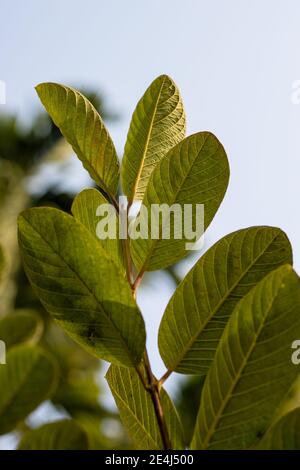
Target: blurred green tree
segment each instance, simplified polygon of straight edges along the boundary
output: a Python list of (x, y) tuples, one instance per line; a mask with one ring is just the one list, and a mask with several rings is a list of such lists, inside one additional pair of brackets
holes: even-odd
[[(16, 235), (16, 222), (18, 213), (26, 207), (38, 205), (52, 205), (69, 212), (73, 195), (66, 192), (61, 192), (55, 187), (55, 183), (45, 180), (43, 190), (37, 194), (28, 184), (28, 177), (39, 174), (43, 164), (60, 161), (70, 157), (72, 150), (62, 137), (60, 132), (46, 113), (40, 113), (33, 119), (30, 127), (23, 128), (15, 116), (4, 114), (0, 115), (0, 242), (5, 253), (6, 267), (3, 274), (0, 289), (1, 302), (0, 307), (0, 321), (24, 312), (33, 311), (40, 317), (44, 325), (42, 336), (39, 340), (40, 345), (55, 357), (59, 365), (59, 383), (51, 399), (50, 413), (43, 417), (44, 421), (52, 420), (51, 411), (58, 411), (62, 416), (75, 419), (88, 435), (89, 447), (94, 449), (127, 448), (130, 444), (119, 423), (118, 415), (104, 407), (101, 403), (102, 388), (99, 379), (99, 371), (102, 365), (100, 361), (93, 358), (71, 340), (55, 325), (34, 294), (21, 265)], [(95, 93), (84, 90), (90, 99), (106, 120), (116, 120), (118, 116), (106, 110), (102, 97)], [(31, 419), (18, 425), (16, 432), (18, 439), (36, 423)], [(67, 167), (65, 170), (67, 179)]]

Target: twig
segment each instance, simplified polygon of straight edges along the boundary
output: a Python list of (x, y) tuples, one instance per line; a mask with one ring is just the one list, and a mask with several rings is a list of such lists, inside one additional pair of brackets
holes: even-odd
[[(145, 390), (150, 394), (162, 440), (164, 449), (167, 450), (171, 450), (172, 448), (162, 406), (160, 394), (161, 384), (153, 375), (147, 351), (145, 348), (144, 359), (144, 365), (147, 378), (147, 381), (139, 364), (135, 369)], [(136, 278), (134, 282), (132, 282), (132, 271), (133, 269), (128, 240), (128, 214), (131, 203), (130, 201), (127, 210), (127, 237), (122, 242), (125, 258), (126, 275), (132, 290), (132, 294), (135, 299), (136, 290), (140, 283), (144, 274), (144, 270), (142, 269)]]
[(159, 381), (160, 386), (164, 385), (163, 384), (168, 378), (172, 373), (173, 371), (172, 369), (168, 369), (159, 380), (158, 383)]
[(163, 444), (165, 450), (171, 450), (172, 446), (170, 440), (169, 435), (164, 416), (163, 409), (161, 404), (160, 393), (160, 386), (158, 382), (155, 378), (152, 372), (147, 352), (146, 350), (144, 356), (145, 363), (145, 367), (149, 382), (150, 386), (149, 392), (153, 403), (156, 416)]
[(132, 286), (134, 291), (136, 291), (140, 284), (144, 275), (144, 272), (142, 271), (140, 271), (137, 276), (134, 282), (133, 281), (133, 286)]

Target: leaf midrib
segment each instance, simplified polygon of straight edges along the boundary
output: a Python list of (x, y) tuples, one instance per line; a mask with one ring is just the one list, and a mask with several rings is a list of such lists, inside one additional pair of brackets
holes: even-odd
[[(230, 295), (237, 286), (250, 270), (265, 253), (266, 249), (267, 249), (272, 245), (279, 234), (279, 231), (265, 248), (264, 252), (260, 253), (251, 263), (243, 273), (236, 281), (229, 290), (222, 298), (209, 316), (201, 326), (197, 333), (192, 336), (191, 339), (183, 351), (179, 358), (177, 362), (168, 368), (172, 371), (176, 370), (176, 369), (181, 362), (189, 351), (200, 335), (207, 326), (211, 320), (222, 306), (228, 299)], [(179, 286), (183, 284), (188, 281), (183, 280)]]
[[(66, 108), (64, 112), (64, 119), (60, 119), (58, 115), (54, 118), (51, 117), (54, 123), (59, 127), (65, 127), (68, 133), (70, 122), (73, 127), (74, 117), (74, 113), (70, 114), (70, 110), (67, 105), (70, 93), (73, 93), (75, 100), (75, 109), (78, 105), (78, 100), (79, 96), (83, 100), (85, 107), (85, 120), (87, 119), (88, 107), (95, 117), (95, 123), (97, 119), (100, 124), (101, 132), (104, 131), (108, 136), (111, 141), (110, 136), (98, 112), (91, 102), (89, 102), (83, 94), (71, 87), (67, 87), (50, 81), (47, 85), (51, 85), (55, 87), (61, 87), (65, 93), (65, 98)], [(86, 170), (91, 174), (98, 185), (109, 195), (111, 194), (110, 190), (92, 165), (89, 159), (85, 155), (84, 148), (82, 148), (76, 136), (75, 138), (67, 136), (66, 139), (71, 146)], [(112, 145), (114, 155), (115, 153), (115, 149)], [(118, 166), (118, 158), (115, 159)], [(41, 97), (42, 104), (44, 104), (42, 99)]]
[[(52, 245), (32, 226), (28, 220), (24, 218), (30, 226), (41, 238), (51, 249), (58, 257), (62, 259), (65, 264), (70, 270), (79, 280), (86, 289), (92, 296), (96, 302), (96, 303), (100, 308), (100, 310), (105, 316), (109, 321), (113, 328), (113, 330), (117, 332), (117, 336), (119, 336), (124, 347), (127, 352), (127, 356), (134, 365), (135, 363), (133, 359), (130, 354), (130, 351), (125, 340), (121, 334), (121, 332), (117, 329), (112, 320), (103, 307), (100, 301), (98, 300), (93, 291), (91, 291), (82, 278), (78, 274), (67, 262), (63, 256), (54, 249)], [(105, 253), (105, 257), (110, 260), (110, 258), (108, 258)]]
[(147, 136), (144, 149), (142, 156), (140, 165), (136, 178), (135, 184), (133, 188), (132, 193), (131, 200), (134, 200), (135, 195), (139, 184), (141, 175), (144, 167), (144, 164), (148, 150), (151, 135), (156, 114), (162, 91), (163, 88), (167, 77), (163, 77), (163, 78), (157, 97), (153, 111)]
[[(181, 191), (183, 186), (191, 172), (196, 160), (198, 159), (200, 153), (209, 137), (209, 133), (205, 137), (203, 142), (199, 150), (196, 154), (194, 159), (192, 161), (188, 171), (177, 189), (172, 201), (173, 205), (177, 199), (178, 195)], [(156, 240), (151, 240), (152, 242), (149, 249), (147, 257), (140, 270), (140, 274), (146, 271), (148, 266), (151, 259), (151, 257), (156, 248), (158, 243), (162, 240), (160, 238)], [(161, 160), (158, 164), (158, 168), (159, 170), (161, 163), (162, 165), (163, 160)], [(168, 155), (168, 152), (165, 157), (166, 159)], [(171, 162), (169, 158), (168, 163)]]
[[(69, 143), (87, 171), (92, 175), (94, 179), (104, 191), (108, 194), (110, 194), (110, 191), (107, 186), (104, 182), (103, 179), (92, 165), (90, 158), (90, 153), (89, 151), (89, 158), (86, 158), (84, 150), (75, 136), (75, 139), (71, 138), (67, 138)], [(69, 90), (65, 87), (64, 87), (66, 94), (66, 104), (68, 100), (69, 92), (70, 91), (74, 94), (76, 102), (76, 108), (78, 104), (78, 95), (82, 98), (85, 105), (85, 121), (87, 120), (88, 106), (89, 106), (95, 117), (94, 126), (95, 129), (95, 123), (97, 119), (100, 124), (101, 132), (106, 130), (99, 114), (92, 104), (88, 102), (84, 96), (78, 92), (70, 88)], [(65, 118), (58, 127), (66, 125), (68, 130), (68, 123), (71, 123), (73, 127), (74, 118), (74, 114), (69, 118), (67, 114)], [(86, 136), (86, 126), (85, 128), (85, 134), (83, 139), (85, 142)]]
[(21, 390), (22, 390), (26, 383), (28, 378), (31, 374), (33, 370), (36, 365), (38, 357), (38, 355), (36, 355), (33, 362), (31, 363), (29, 368), (26, 373), (23, 377), (20, 383), (18, 388), (15, 390), (13, 394), (9, 396), (7, 401), (4, 404), (0, 412), (0, 416), (3, 416), (8, 410), (12, 405), (14, 401), (18, 395), (20, 391)]
[[(278, 297), (278, 293), (281, 288), (283, 284), (283, 280), (287, 273), (281, 280), (280, 284), (277, 289), (276, 293), (270, 303), (267, 309), (260, 326), (257, 331), (257, 333), (254, 331), (252, 344), (244, 357), (242, 362), (230, 387), (217, 413), (214, 417), (213, 421), (210, 427), (207, 432), (206, 437), (202, 443), (204, 450), (209, 443), (214, 432), (221, 417), (223, 412), (227, 405), (229, 400), (233, 395), (233, 393), (241, 377), (244, 370), (248, 363), (248, 360), (252, 353), (257, 343), (259, 337), (265, 325), (265, 323), (276, 299)], [(228, 332), (227, 335), (226, 341), (228, 338)], [(253, 320), (253, 313), (251, 316)], [(201, 412), (204, 413), (204, 411)]]

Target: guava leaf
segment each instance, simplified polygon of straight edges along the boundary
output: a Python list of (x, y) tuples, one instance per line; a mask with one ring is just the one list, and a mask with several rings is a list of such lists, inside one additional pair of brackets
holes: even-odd
[[(178, 233), (179, 229), (173, 216), (170, 219), (168, 211), (159, 220), (152, 217), (153, 204), (160, 205), (165, 204), (169, 207), (177, 203), (182, 213), (188, 209), (184, 205), (191, 205), (192, 213), (190, 218), (191, 226), (195, 231), (196, 221), (196, 204), (204, 204), (204, 230), (209, 226), (225, 194), (229, 178), (229, 166), (224, 148), (215, 136), (208, 132), (201, 132), (186, 138), (170, 150), (167, 155), (163, 157), (152, 173), (143, 200), (143, 210), (148, 221), (148, 238), (137, 238), (131, 240), (131, 247), (132, 255), (135, 265), (139, 271), (150, 271), (167, 267), (184, 257), (187, 252), (186, 243), (191, 243), (184, 234), (186, 227), (181, 216), (182, 235)], [(170, 238), (163, 237), (163, 227), (170, 227)], [(152, 236), (153, 224), (160, 230), (157, 239)], [(140, 224), (140, 219), (136, 224)]]
[(178, 89), (170, 77), (165, 75), (161, 75), (152, 82), (138, 103), (136, 108), (133, 114), (128, 134), (123, 157), (121, 174), (123, 191), (130, 201), (143, 199), (150, 175), (157, 164), (166, 153), (174, 146), (184, 138), (185, 132), (185, 115), (182, 100)]
[(284, 264), (292, 264), (292, 251), (290, 243), (284, 232), (277, 228), (260, 226), (242, 229), (225, 236), (209, 249), (194, 266), (177, 288), (165, 310), (159, 330), (159, 345), (160, 353), (168, 369), (187, 374), (193, 374), (206, 375), (213, 359), (217, 347), (225, 326), (238, 301), (268, 273)]
[(119, 180), (119, 163), (114, 145), (110, 136), (100, 116), (94, 107), (81, 93), (74, 89), (69, 87), (54, 83), (41, 83), (35, 88), (42, 103), (55, 124), (72, 147), (74, 151), (93, 180), (107, 193), (114, 196), (116, 194)]
[(216, 352), (214, 360), (205, 381), (201, 396), (200, 406), (191, 447), (193, 449), (244, 449), (254, 446), (269, 427), (277, 409), (291, 387), (298, 374), (298, 368), (291, 362), (291, 344), (300, 334), (300, 279), (290, 266), (285, 265), (270, 273), (245, 296), (237, 305), (226, 327)]
[(130, 287), (117, 266), (98, 241), (82, 224), (66, 213), (53, 208), (34, 208), (24, 211), (19, 217), (19, 243), (26, 273), (37, 295), (46, 309), (51, 313), (59, 325), (76, 341), (98, 358), (132, 367), (139, 362), (145, 347), (145, 332), (144, 321), (132, 296)]
[[(124, 425), (137, 448), (144, 450), (148, 449), (153, 450), (158, 450), (163, 449), (163, 444), (152, 401), (149, 393), (144, 388), (140, 380), (136, 371), (132, 369), (111, 365), (107, 373), (106, 378), (119, 410), (121, 419)], [(163, 388), (161, 394), (162, 405), (171, 442), (174, 449), (184, 449), (184, 442), (182, 428), (178, 415), (171, 400)]]

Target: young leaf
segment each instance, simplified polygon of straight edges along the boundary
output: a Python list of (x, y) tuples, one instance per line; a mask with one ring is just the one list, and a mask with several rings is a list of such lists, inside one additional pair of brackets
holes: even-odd
[(7, 361), (6, 365), (0, 367), (0, 434), (4, 434), (9, 432), (14, 429), (17, 424), (25, 419), (39, 404), (50, 396), (56, 386), (57, 380), (57, 370), (56, 365), (51, 356), (37, 346), (19, 345), (10, 350), (7, 355)]
[(18, 310), (4, 317), (0, 321), (0, 339), (5, 342), (7, 349), (19, 343), (36, 343), (40, 338), (43, 331), (43, 324), (40, 318), (36, 312), (28, 310)]
[(270, 273), (238, 303), (224, 331), (213, 362), (205, 381), (193, 439), (191, 445), (192, 449), (245, 449), (254, 446), (270, 425), (273, 416), (280, 403), (284, 398), (298, 374), (298, 369), (291, 362), (291, 344), (300, 334), (300, 280), (290, 266), (286, 265)]
[(259, 444), (256, 448), (260, 450), (300, 450), (300, 407), (291, 411), (280, 419), (280, 420), (271, 426)]
[[(148, 227), (151, 227), (151, 204), (166, 204), (170, 206), (177, 204), (184, 210), (184, 205), (189, 204), (193, 205), (204, 204), (204, 230), (208, 227), (214, 216), (225, 194), (229, 178), (229, 168), (226, 154), (221, 144), (215, 136), (208, 132), (200, 132), (184, 139), (165, 155), (153, 171), (144, 196), (143, 203), (148, 212)], [(132, 256), (135, 264), (139, 271), (150, 271), (167, 267), (186, 255), (186, 243), (191, 241), (185, 238), (184, 233), (180, 239), (174, 238), (174, 219), (167, 210), (160, 219), (160, 233), (158, 239), (151, 237), (147, 239), (138, 238), (131, 241)], [(161, 231), (162, 224), (167, 225), (170, 223), (170, 239), (163, 239)], [(195, 215), (193, 210), (193, 229), (195, 225)]]
[[(144, 388), (135, 370), (111, 365), (106, 375), (106, 378), (119, 410), (122, 421), (134, 443), (137, 448), (144, 450), (148, 449), (153, 450), (158, 450), (163, 449), (163, 444), (155, 413), (154, 408), (150, 395)], [(167, 393), (162, 389), (161, 393), (162, 405), (171, 442), (174, 449), (184, 449), (183, 435), (180, 421), (175, 408)]]
[[(97, 225), (99, 222), (100, 218), (97, 214), (97, 209), (101, 206), (109, 203), (99, 191), (93, 188), (85, 189), (78, 194), (75, 198), (72, 205), (72, 213), (76, 219), (80, 221), (97, 239), (99, 239), (97, 235)], [(116, 263), (123, 272), (124, 270), (124, 263), (121, 243), (118, 236), (119, 225), (118, 222), (118, 213), (109, 218), (116, 229), (116, 238), (110, 238), (102, 239), (101, 242), (102, 246)], [(113, 206), (110, 206), (110, 210), (114, 210)], [(105, 213), (104, 215), (108, 220), (108, 217)], [(116, 223), (114, 225), (115, 219)]]
[(45, 424), (37, 428), (26, 432), (22, 438), (18, 446), (18, 450), (86, 450), (89, 448), (88, 437), (86, 433), (76, 421), (70, 420), (64, 420)]
[(85, 168), (89, 173), (92, 179), (107, 193), (111, 195), (115, 195), (117, 190), (119, 177), (119, 164), (115, 148), (110, 136), (100, 116), (94, 107), (81, 93), (74, 89), (69, 87), (54, 83), (42, 83), (37, 86), (36, 90), (41, 101), (55, 124), (60, 130), (70, 144)]
[(221, 239), (205, 253), (179, 285), (169, 303), (162, 319), (159, 331), (159, 347), (161, 355), (168, 369), (187, 374), (206, 374), (211, 364), (219, 341), (225, 326), (232, 312), (239, 300), (267, 274), (281, 265), (292, 264), (292, 253), (290, 244), (284, 232), (277, 228), (267, 227), (262, 226), (243, 229), (232, 233)]
[(102, 359), (131, 367), (140, 361), (145, 345), (145, 329), (143, 319), (131, 294), (131, 289), (116, 265), (93, 235), (81, 224), (68, 214), (53, 208), (33, 208), (23, 212), (19, 218), (19, 241), (26, 272), (37, 295), (45, 307), (53, 316), (59, 325), (76, 341), (91, 353)]
[(121, 174), (123, 191), (130, 201), (143, 199), (150, 175), (157, 164), (166, 153), (174, 146), (184, 138), (185, 132), (185, 115), (183, 105), (179, 91), (170, 77), (163, 75), (155, 79), (148, 88), (138, 103), (136, 108), (133, 114), (128, 134), (123, 157)]

